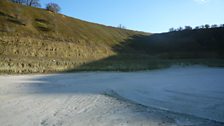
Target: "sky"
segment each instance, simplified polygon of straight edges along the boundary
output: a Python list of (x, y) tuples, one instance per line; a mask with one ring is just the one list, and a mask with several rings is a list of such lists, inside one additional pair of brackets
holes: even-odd
[(194, 27), (206, 24), (224, 24), (224, 0), (40, 0), (42, 7), (45, 7), (47, 3), (53, 2), (59, 4), (62, 9), (60, 13), (76, 18), (87, 21), (117, 27), (120, 23), (124, 26), (129, 29), (148, 32), (155, 33), (167, 32), (171, 27), (177, 28), (181, 26), (183, 27), (187, 25)]

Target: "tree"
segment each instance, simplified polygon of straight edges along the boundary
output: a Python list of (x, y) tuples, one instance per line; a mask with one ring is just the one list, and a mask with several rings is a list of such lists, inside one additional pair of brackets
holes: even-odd
[(217, 28), (219, 26), (215, 24), (210, 27), (212, 28)]
[(206, 29), (210, 28), (210, 25), (206, 24), (205, 27)]
[(119, 24), (118, 28), (122, 29), (126, 29), (126, 27), (121, 24)]
[(224, 27), (224, 24), (221, 24), (220, 27)]
[(185, 30), (192, 30), (192, 27), (190, 26), (185, 26)]
[(41, 6), (39, 0), (26, 0), (26, 4), (27, 6), (40, 7)]
[(39, 0), (9, 0), (15, 3), (17, 3), (29, 6), (37, 7), (41, 7)]
[(24, 4), (25, 2), (25, 0), (10, 0), (10, 1), (15, 3)]
[(198, 26), (197, 25), (194, 29), (198, 30), (199, 29), (201, 28)]
[(206, 27), (203, 25), (201, 25), (200, 28), (203, 29)]
[(61, 9), (59, 5), (55, 3), (48, 3), (46, 7), (47, 10), (53, 12), (58, 13)]
[(169, 31), (170, 32), (174, 32), (176, 30), (174, 28), (170, 28)]
[(184, 28), (180, 27), (176, 30), (178, 31), (182, 31), (183, 29)]

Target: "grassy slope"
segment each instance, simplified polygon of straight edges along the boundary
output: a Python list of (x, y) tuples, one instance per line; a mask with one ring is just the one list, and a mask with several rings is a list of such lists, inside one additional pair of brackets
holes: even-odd
[(1, 62), (0, 71), (5, 72), (32, 72), (55, 71), (73, 68), (83, 64), (101, 59), (116, 54), (111, 47), (120, 44), (133, 35), (141, 35), (142, 33), (129, 30), (120, 29), (83, 21), (65, 16), (60, 14), (56, 14), (42, 9), (34, 8), (12, 3), (5, 1), (0, 1), (0, 54)]
[(131, 35), (137, 34), (136, 32), (114, 28), (110, 28), (105, 26), (87, 22), (72, 18), (60, 14), (56, 14), (42, 9), (33, 8), (11, 3), (5, 1), (1, 1), (0, 4), (1, 26), (3, 30), (5, 29), (12, 33), (16, 33), (20, 35), (30, 36), (35, 37), (41, 37), (52, 38), (60, 40), (70, 40), (74, 42), (79, 41), (77, 40), (96, 42), (100, 42), (100, 44), (104, 43), (109, 44), (115, 44), (121, 41)]
[(176, 32), (157, 34), (152, 35), (144, 33), (128, 30), (115, 28), (87, 22), (72, 18), (59, 14), (52, 13), (45, 10), (19, 5), (4, 1), (0, 1), (0, 72), (17, 73), (26, 73), (59, 71), (90, 70), (139, 70), (166, 67), (173, 63), (196, 64), (203, 64), (215, 66), (223, 66), (224, 34), (224, 28)]
[(136, 42), (132, 42), (131, 46), (137, 48), (141, 49), (144, 47), (148, 47), (143, 49), (149, 54), (154, 55), (158, 56), (157, 57), (173, 59), (180, 58), (224, 58), (224, 28), (211, 28), (209, 29), (187, 30), (176, 32), (172, 32), (159, 34), (155, 34), (150, 36), (139, 36), (135, 37), (132, 41), (138, 41), (138, 43)]
[[(133, 36), (124, 42), (122, 46), (114, 46), (113, 49), (117, 51), (117, 55), (113, 56), (94, 62), (84, 65), (78, 68), (84, 70), (112, 70), (131, 71), (140, 70), (155, 69), (159, 68), (168, 67), (174, 64), (179, 65), (188, 65), (197, 64), (210, 66), (217, 67), (224, 67), (224, 28), (212, 28), (210, 29), (202, 29), (190, 31), (173, 32), (167, 33), (148, 35), (137, 36)], [(130, 50), (130, 48), (135, 50)]]

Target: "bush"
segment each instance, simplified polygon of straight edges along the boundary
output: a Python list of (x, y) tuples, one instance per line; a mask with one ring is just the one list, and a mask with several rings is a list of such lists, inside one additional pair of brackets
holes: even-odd
[(46, 7), (47, 10), (53, 12), (58, 13), (61, 9), (59, 5), (55, 3), (48, 3)]
[(185, 26), (185, 30), (192, 30), (192, 27), (190, 26)]
[(21, 25), (25, 25), (23, 26), (27, 25), (27, 21), (23, 19), (17, 18), (8, 18), (8, 22), (9, 21), (16, 24)]
[(35, 19), (35, 21), (34, 26), (39, 30), (48, 32), (46, 31), (53, 31), (54, 29), (53, 30), (54, 26), (52, 23), (51, 23), (43, 19)]

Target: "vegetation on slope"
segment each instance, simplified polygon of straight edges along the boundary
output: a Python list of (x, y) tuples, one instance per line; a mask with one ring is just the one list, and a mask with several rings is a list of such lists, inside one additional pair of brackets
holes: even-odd
[(21, 5), (5, 1), (0, 1), (0, 72), (5, 73), (36, 73), (62, 71), (87, 70), (124, 70), (122, 71), (152, 69), (157, 68), (166, 67), (172, 64), (181, 63), (188, 64), (197, 63), (215, 66), (223, 66), (223, 52), (224, 48), (223, 28), (219, 28), (188, 31), (174, 32), (159, 34), (151, 34), (111, 27), (83, 21), (41, 9)]
[(5, 1), (0, 1), (0, 45), (1, 71), (6, 72), (17, 72), (21, 73), (28, 72), (34, 72), (55, 71), (73, 68), (73, 67), (110, 56), (117, 54), (110, 48), (113, 46), (118, 45), (130, 36), (144, 34), (138, 32), (116, 28), (101, 25), (87, 22), (72, 18), (63, 15), (40, 9), (21, 5)]
[(87, 64), (83, 65), (78, 69), (85, 70), (111, 70), (130, 71), (141, 70), (154, 69), (168, 67), (175, 64), (178, 65), (190, 65), (197, 64), (210, 66), (223, 67), (224, 65), (224, 28), (210, 28), (212, 29), (207, 29), (189, 30), (174, 32), (165, 33), (149, 35), (133, 36), (125, 41), (123, 46), (114, 46), (113, 49), (118, 54), (95, 62)]

